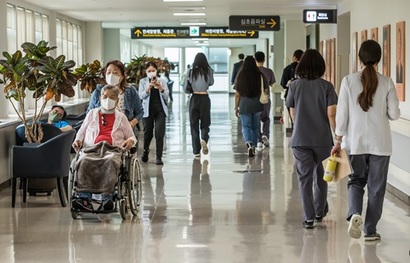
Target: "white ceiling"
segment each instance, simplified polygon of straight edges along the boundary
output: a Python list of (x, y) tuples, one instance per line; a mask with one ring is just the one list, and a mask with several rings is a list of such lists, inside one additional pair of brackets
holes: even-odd
[[(56, 11), (65, 15), (84, 21), (103, 21), (103, 28), (118, 28), (127, 29), (131, 32), (130, 28), (143, 26), (166, 27), (180, 26), (181, 20), (189, 20), (204, 19), (208, 27), (229, 26), (229, 15), (257, 15), (266, 16), (279, 15), (282, 21), (289, 19), (302, 19), (302, 11), (309, 8), (336, 9), (338, 3), (345, 1), (343, 0), (204, 0), (201, 2), (164, 2), (160, 0), (58, 0), (25, 0), (25, 1), (41, 7)], [(254, 43), (253, 39), (226, 39), (222, 40), (214, 39), (210, 39), (210, 46), (228, 46), (232, 47), (245, 45)], [(193, 45), (191, 40), (144, 40), (143, 42), (158, 46), (182, 46)], [(175, 12), (203, 12), (207, 15), (203, 17), (177, 17), (172, 14)], [(205, 10), (193, 10), (189, 7), (205, 7)], [(186, 7), (179, 9), (171, 9), (169, 8)]]

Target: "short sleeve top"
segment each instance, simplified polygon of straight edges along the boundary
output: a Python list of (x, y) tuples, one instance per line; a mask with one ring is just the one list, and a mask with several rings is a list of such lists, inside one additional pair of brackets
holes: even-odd
[(290, 141), (290, 147), (331, 147), (333, 144), (332, 133), (327, 112), (329, 106), (336, 105), (338, 99), (333, 85), (329, 82), (321, 78), (310, 80), (304, 78), (295, 80), (291, 83), (286, 101), (286, 106), (290, 108), (294, 108), (294, 128), (292, 133), (292, 137)]

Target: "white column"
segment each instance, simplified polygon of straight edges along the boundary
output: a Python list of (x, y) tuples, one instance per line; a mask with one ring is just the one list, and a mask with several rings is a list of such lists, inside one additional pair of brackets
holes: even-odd
[(83, 32), (83, 36), (85, 47), (85, 63), (89, 63), (95, 61), (93, 60), (98, 60), (102, 63), (103, 45), (104, 47), (103, 36), (103, 30), (101, 24), (101, 22), (86, 22), (85, 25), (85, 29)]

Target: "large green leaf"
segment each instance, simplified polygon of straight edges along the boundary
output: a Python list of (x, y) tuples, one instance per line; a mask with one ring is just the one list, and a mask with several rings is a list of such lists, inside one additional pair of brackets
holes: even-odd
[(69, 69), (75, 66), (76, 64), (73, 60), (69, 60), (65, 62), (64, 65), (65, 68)]
[(63, 70), (64, 68), (65, 56), (63, 55), (58, 56), (55, 60), (55, 64), (54, 66), (56, 69)]
[(21, 45), (21, 48), (22, 46), (24, 52), (31, 58), (35, 59), (36, 60), (44, 58), (50, 50), (53, 50), (57, 48), (55, 46), (51, 47), (48, 46), (48, 42), (41, 40), (37, 45), (33, 43), (29, 42), (26, 42)]
[[(6, 93), (5, 95), (6, 99), (10, 99), (12, 98), (17, 101), (19, 101), (19, 99), (20, 99), (16, 90), (14, 89), (9, 89)], [(25, 96), (25, 95), (24, 93), (23, 100)]]
[(40, 71), (41, 71), (44, 73), (57, 73), (56, 69), (57, 69), (56, 63), (54, 59), (52, 57), (48, 56), (44, 58), (38, 61), (38, 62), (41, 66), (38, 67)]
[(3, 55), (7, 60), (7, 61), (11, 61), (12, 60), (11, 55), (7, 52), (5, 51), (2, 53)]

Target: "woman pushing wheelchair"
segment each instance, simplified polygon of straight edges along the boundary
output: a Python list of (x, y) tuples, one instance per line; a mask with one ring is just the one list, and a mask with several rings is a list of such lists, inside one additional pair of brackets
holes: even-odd
[(72, 146), (77, 152), (80, 148), (84, 148), (84, 153), (94, 152), (94, 157), (96, 152), (100, 154), (101, 158), (94, 158), (94, 160), (79, 157), (75, 164), (77, 172), (77, 196), (72, 199), (72, 207), (79, 210), (94, 211), (91, 200), (92, 193), (99, 192), (102, 197), (102, 202), (99, 210), (114, 210), (114, 205), (112, 196), (121, 163), (121, 154), (122, 150), (129, 150), (136, 145), (137, 141), (132, 128), (126, 116), (116, 109), (118, 102), (119, 89), (112, 85), (107, 85), (102, 88), (100, 100), (101, 106), (88, 112), (81, 127), (78, 132)]

